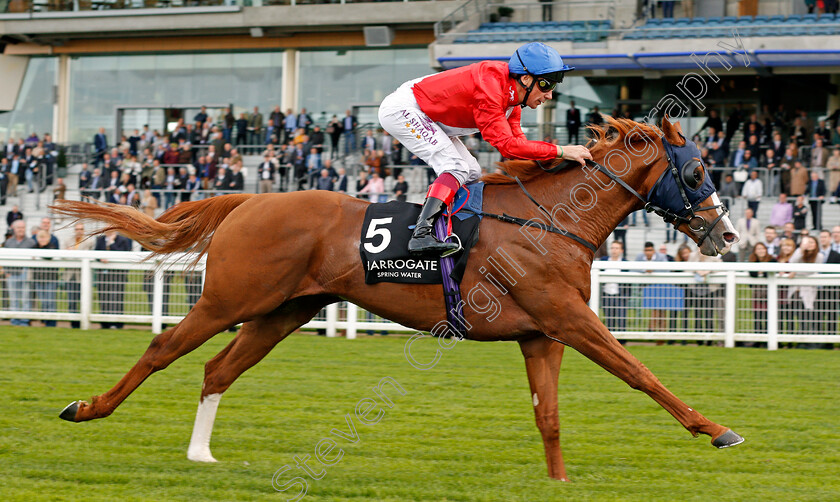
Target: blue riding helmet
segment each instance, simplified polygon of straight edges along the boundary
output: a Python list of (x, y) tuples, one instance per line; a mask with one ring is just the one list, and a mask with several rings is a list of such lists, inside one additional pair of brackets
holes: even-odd
[(520, 47), (515, 52), (510, 59), (508, 64), (510, 73), (517, 75), (530, 75), (543, 78), (558, 83), (562, 83), (565, 72), (573, 70), (575, 68), (564, 64), (561, 56), (556, 50), (540, 42), (531, 42)]

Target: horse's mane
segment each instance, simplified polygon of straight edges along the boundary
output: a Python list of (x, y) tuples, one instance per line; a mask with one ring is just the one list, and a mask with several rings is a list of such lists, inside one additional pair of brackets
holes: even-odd
[[(590, 151), (594, 157), (620, 142), (640, 143), (650, 140), (657, 140), (662, 136), (662, 132), (654, 125), (632, 121), (628, 119), (611, 117), (602, 115), (604, 123), (597, 125), (586, 126), (591, 135)], [(510, 160), (497, 163), (498, 167), (507, 174), (497, 173), (484, 175), (481, 180), (490, 185), (509, 184), (515, 183), (514, 177), (518, 177), (521, 181), (525, 182), (546, 174), (543, 170), (552, 168), (567, 161), (556, 159), (547, 165), (538, 166), (536, 161), (530, 160)]]

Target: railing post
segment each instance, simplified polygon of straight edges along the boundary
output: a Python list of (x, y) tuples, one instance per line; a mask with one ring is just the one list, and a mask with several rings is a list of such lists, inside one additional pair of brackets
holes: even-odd
[(92, 312), (93, 295), (92, 286), (92, 275), (91, 260), (84, 257), (81, 261), (80, 280), (80, 312), (81, 316), (80, 323), (80, 328), (86, 330), (90, 330), (90, 316)]
[(774, 272), (768, 272), (767, 297), (767, 327), (768, 331), (767, 346), (767, 350), (778, 350), (778, 310), (779, 308), (777, 274)]
[(600, 304), (600, 269), (593, 267), (592, 266), (590, 275), (591, 275), (590, 295), (589, 306), (596, 315), (599, 316)]
[(157, 267), (154, 272), (153, 287), (152, 310), (152, 332), (159, 335), (162, 331), (163, 292), (164, 284), (164, 273), (162, 267)]
[(735, 271), (726, 271), (725, 302), (725, 322), (724, 326), (725, 332), (725, 347), (732, 348), (735, 346), (734, 334), (735, 336), (735, 320), (736, 294)]
[(356, 326), (358, 314), (358, 307), (354, 303), (348, 302), (346, 312), (347, 318), (346, 339), (356, 339)]
[(326, 331), (326, 336), (331, 338), (337, 336), (336, 324), (338, 316), (338, 312), (337, 303), (331, 303), (326, 308), (326, 320), (327, 324)]

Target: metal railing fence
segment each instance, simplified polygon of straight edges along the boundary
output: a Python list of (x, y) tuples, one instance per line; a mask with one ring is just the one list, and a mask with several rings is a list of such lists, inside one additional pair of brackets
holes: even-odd
[[(734, 347), (736, 342), (763, 343), (772, 351), (784, 343), (805, 344), (840, 344), (840, 265), (698, 262), (616, 262), (596, 261), (591, 269), (592, 287), (590, 306), (617, 338), (625, 340), (668, 340), (722, 342), (727, 347)], [(143, 261), (149, 253), (128, 252), (0, 249), (0, 266), (3, 272), (0, 317), (13, 320), (74, 321), (87, 330), (95, 323), (124, 323), (150, 325), (153, 332), (160, 333), (164, 324), (178, 323), (200, 297), (205, 267), (203, 261), (190, 270), (191, 255), (175, 255), (155, 261)], [(355, 338), (358, 332), (413, 332), (410, 328), (387, 321), (348, 302), (338, 302), (327, 307), (303, 328), (324, 330), (328, 336), (336, 336), (343, 330), (347, 338)], [(767, 277), (750, 277), (751, 271)]]

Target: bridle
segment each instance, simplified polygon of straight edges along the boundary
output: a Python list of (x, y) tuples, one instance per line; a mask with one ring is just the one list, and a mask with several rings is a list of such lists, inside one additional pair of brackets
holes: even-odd
[[(593, 167), (629, 192), (644, 203), (644, 210), (658, 214), (667, 223), (673, 224), (675, 228), (685, 223), (695, 234), (702, 234), (697, 243), (698, 247), (710, 236), (711, 232), (722, 219), (730, 213), (723, 203), (700, 208), (699, 203), (704, 200), (714, 192), (714, 186), (706, 173), (699, 172), (704, 176), (701, 180), (697, 178), (697, 168), (702, 168), (702, 163), (697, 157), (692, 157), (684, 161), (679, 169), (676, 164), (677, 156), (674, 151), (674, 147), (662, 136), (662, 141), (668, 166), (651, 189), (647, 197), (643, 196), (614, 173), (604, 166), (591, 160), (586, 160), (587, 164)], [(658, 200), (660, 190), (668, 191), (666, 185), (671, 181), (678, 189), (683, 208), (675, 210), (668, 207), (670, 201)], [(709, 224), (705, 218), (697, 213), (704, 211), (722, 209), (716, 218)], [(708, 195), (700, 196), (695, 204), (690, 201), (686, 187), (693, 190), (698, 190), (702, 193), (709, 191)], [(555, 173), (565, 168), (562, 163), (552, 169), (542, 169), (549, 173)], [(698, 184), (693, 189), (687, 185), (691, 178)], [(541, 164), (538, 160), (537, 165), (542, 168)]]

